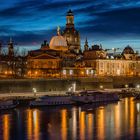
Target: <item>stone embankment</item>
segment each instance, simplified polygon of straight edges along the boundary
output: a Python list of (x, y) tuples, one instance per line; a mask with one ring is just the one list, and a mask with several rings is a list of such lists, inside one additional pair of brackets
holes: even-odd
[(109, 89), (116, 88), (122, 88), (126, 86), (126, 85), (130, 87), (134, 87), (139, 84), (140, 86), (140, 77), (91, 77), (89, 78), (68, 78), (62, 79), (64, 78), (59, 79), (55, 78), (56, 79), (1, 79), (0, 82), (0, 93), (7, 93), (28, 92), (32, 92), (32, 91), (34, 87), (37, 91), (38, 92), (57, 91), (66, 91), (71, 87), (73, 83), (76, 83), (76, 89), (79, 90), (90, 90), (102, 88), (111, 88)]

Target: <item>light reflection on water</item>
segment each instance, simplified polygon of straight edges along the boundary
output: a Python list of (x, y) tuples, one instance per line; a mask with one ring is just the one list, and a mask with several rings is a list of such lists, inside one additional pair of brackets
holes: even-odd
[(0, 140), (13, 140), (17, 139), (24, 140), (24, 139), (31, 140), (38, 140), (42, 139), (53, 140), (75, 140), (80, 139), (78, 140), (107, 139), (138, 139), (140, 136), (140, 102), (133, 101), (133, 98), (126, 98), (117, 103), (99, 106), (95, 108), (95, 105), (72, 106), (62, 107), (48, 107), (38, 108), (30, 109), (32, 108), (25, 109), (27, 108), (21, 108), (8, 112), (0, 112)]

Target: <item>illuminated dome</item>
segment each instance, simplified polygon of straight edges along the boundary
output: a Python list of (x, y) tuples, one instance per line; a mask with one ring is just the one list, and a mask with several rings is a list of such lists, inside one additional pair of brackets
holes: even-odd
[(124, 48), (123, 53), (124, 54), (134, 54), (134, 50), (128, 45), (128, 46)]
[(58, 26), (57, 32), (57, 36), (52, 37), (52, 38), (49, 45), (50, 47), (50, 49), (59, 50), (68, 50), (67, 42), (64, 37), (60, 35), (60, 29)]

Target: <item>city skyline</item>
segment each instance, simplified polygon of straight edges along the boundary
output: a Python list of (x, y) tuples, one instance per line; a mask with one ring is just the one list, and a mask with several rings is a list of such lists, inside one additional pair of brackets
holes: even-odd
[(81, 46), (83, 47), (84, 42), (86, 37), (88, 37), (89, 45), (96, 44), (102, 44), (104, 48), (113, 48), (118, 47), (122, 49), (129, 44), (136, 50), (139, 50), (140, 40), (139, 25), (140, 21), (139, 19), (140, 15), (138, 14), (140, 10), (140, 2), (137, 0), (132, 1), (128, 0), (119, 1), (117, 0), (113, 1), (113, 0), (100, 1), (96, 0), (94, 2), (90, 0), (84, 1), (85, 0), (78, 1), (80, 0), (67, 0), (69, 1), (59, 0), (60, 1), (54, 0), (50, 2), (43, 0), (42, 1), (22, 0), (19, 3), (18, 0), (8, 1), (1, 1), (0, 10), (0, 17), (1, 21), (0, 26), (0, 40), (5, 41), (9, 40), (9, 37), (12, 37), (17, 43), (19, 47), (25, 47), (30, 50), (35, 48), (39, 48), (44, 39), (50, 41), (51, 37), (56, 34), (56, 29), (59, 24), (62, 30), (64, 29), (66, 22), (65, 15), (66, 17), (66, 13), (70, 8), (74, 12), (75, 18), (75, 27), (79, 30), (81, 37)]

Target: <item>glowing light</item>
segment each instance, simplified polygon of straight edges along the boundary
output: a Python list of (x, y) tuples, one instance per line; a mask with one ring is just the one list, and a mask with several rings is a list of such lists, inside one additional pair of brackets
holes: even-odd
[(73, 92), (77, 91), (76, 90), (76, 83), (73, 83), (73, 87), (72, 85), (73, 89)]
[(140, 87), (139, 83), (137, 86), (136, 84), (136, 88), (139, 89)]
[(100, 89), (103, 89), (103, 85), (100, 85)]
[(94, 71), (92, 69), (91, 72), (92, 76), (94, 73)]
[(117, 75), (120, 75), (120, 69), (117, 70)]
[(38, 89), (34, 88), (32, 89), (35, 94), (37, 91), (37, 90)]
[(66, 75), (66, 70), (63, 70), (63, 75)]
[(70, 70), (70, 75), (74, 74), (73, 73), (73, 70)]
[(28, 71), (28, 74), (31, 74), (31, 71)]
[(66, 140), (67, 138), (67, 110), (63, 109), (61, 112), (62, 119), (61, 124), (61, 134), (62, 140)]
[(81, 75), (84, 75), (84, 73), (85, 72), (81, 71)]
[(87, 68), (86, 73), (88, 76), (89, 74), (89, 70)]
[(125, 87), (126, 88), (130, 87), (126, 84)]
[(80, 140), (84, 140), (85, 138), (85, 115), (86, 117), (85, 112), (81, 112), (80, 115)]
[(10, 118), (10, 116), (6, 114), (6, 115), (3, 116), (3, 131), (4, 129), (3, 136), (3, 140), (9, 140), (9, 136), (10, 124), (9, 118), (10, 120), (9, 116)]

